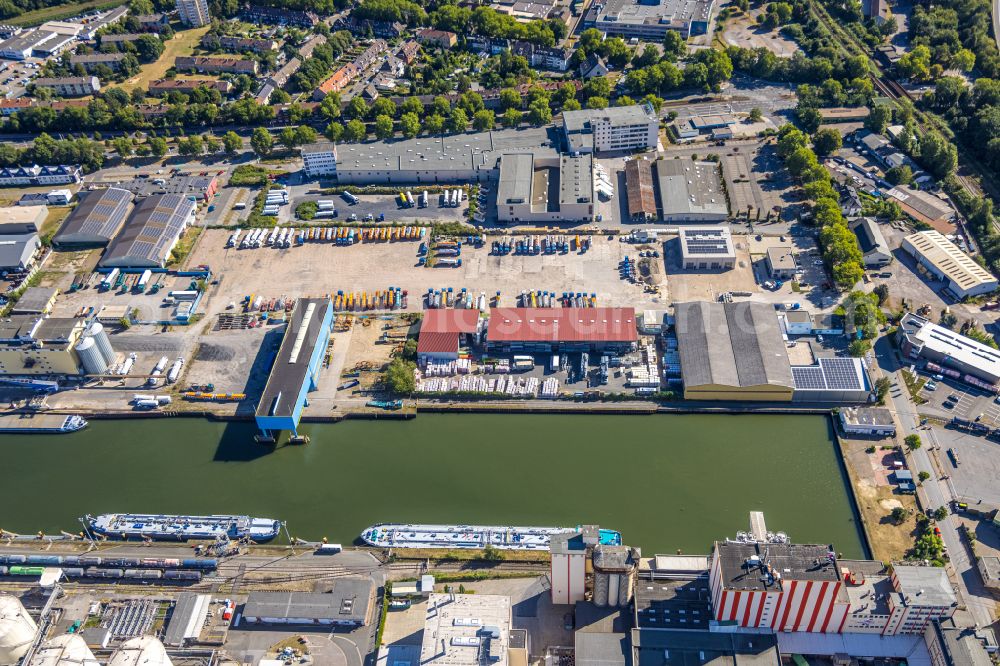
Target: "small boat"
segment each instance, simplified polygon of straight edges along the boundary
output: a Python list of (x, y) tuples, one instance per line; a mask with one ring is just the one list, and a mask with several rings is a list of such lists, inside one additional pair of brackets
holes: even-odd
[(370, 407), (374, 407), (389, 410), (396, 410), (401, 409), (403, 403), (402, 399), (389, 401), (379, 400), (372, 399), (365, 404)]
[(338, 386), (338, 390), (346, 390), (354, 387), (359, 385), (360, 381), (356, 379), (352, 379), (343, 383)]
[(7, 433), (21, 433), (56, 434), (76, 432), (86, 427), (88, 423), (83, 417), (75, 415), (39, 414), (29, 415), (25, 414), (0, 415), (0, 432)]

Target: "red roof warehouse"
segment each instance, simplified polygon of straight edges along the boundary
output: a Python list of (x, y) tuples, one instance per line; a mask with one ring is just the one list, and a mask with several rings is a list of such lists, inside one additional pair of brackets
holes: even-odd
[(425, 312), (420, 328), (417, 351), (419, 360), (424, 361), (429, 359), (440, 360), (454, 360), (458, 355), (461, 334), (476, 334), (479, 329), (479, 309), (432, 309)]
[(493, 351), (534, 350), (549, 351), (558, 348), (564, 350), (628, 350), (634, 348), (638, 339), (634, 308), (496, 308), (491, 311), (487, 333), (488, 346)]

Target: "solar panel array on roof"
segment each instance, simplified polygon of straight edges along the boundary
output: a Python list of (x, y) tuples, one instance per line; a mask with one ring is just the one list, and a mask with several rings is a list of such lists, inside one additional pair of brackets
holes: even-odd
[(864, 391), (866, 387), (858, 359), (850, 358), (821, 358), (817, 366), (792, 366), (792, 372), (796, 390), (826, 390), (849, 391)]
[(66, 220), (53, 240), (55, 245), (106, 244), (113, 238), (121, 227), (132, 208), (133, 195), (129, 191), (118, 188), (109, 188), (80, 194), (79, 203)]
[(688, 251), (693, 254), (729, 254), (725, 241), (695, 238), (697, 239), (688, 239), (687, 244)]
[(101, 262), (101, 266), (134, 267), (164, 267), (170, 251), (185, 228), (195, 204), (186, 197), (175, 194), (167, 194), (148, 197), (141, 202), (130, 217), (123, 230), (109, 247)]

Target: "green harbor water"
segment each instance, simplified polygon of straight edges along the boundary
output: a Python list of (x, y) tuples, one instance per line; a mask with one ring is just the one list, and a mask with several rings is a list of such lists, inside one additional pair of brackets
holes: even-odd
[(190, 419), (92, 421), (86, 430), (68, 435), (0, 435), (4, 501), (0, 509), (0, 528), (18, 532), (79, 531), (78, 516), (108, 512), (237, 513), (286, 520), (292, 536), (351, 543), (366, 526), (378, 522), (404, 522), (572, 526), (589, 522), (621, 531), (627, 544), (641, 547), (645, 553), (706, 553), (712, 541), (748, 529), (748, 511), (764, 510), (769, 529), (784, 531), (798, 543), (831, 543), (847, 557), (861, 557), (865, 550), (828, 419), (819, 416), (709, 415), (605, 416), (517, 415), (421, 415), (412, 421), (352, 421), (304, 426), (311, 444), (270, 449), (253, 443), (254, 425)]

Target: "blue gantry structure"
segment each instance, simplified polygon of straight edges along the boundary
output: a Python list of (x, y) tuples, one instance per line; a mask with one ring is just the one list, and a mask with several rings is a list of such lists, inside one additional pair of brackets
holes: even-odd
[(299, 299), (292, 311), (281, 343), (267, 382), (257, 407), (255, 418), (257, 426), (260, 431), (259, 439), (272, 441), (276, 440), (281, 431), (290, 431), (293, 437), (298, 437), (298, 427), (304, 407), (308, 404), (308, 393), (316, 389), (333, 324), (333, 305), (329, 297)]

